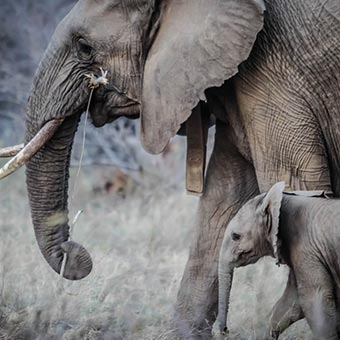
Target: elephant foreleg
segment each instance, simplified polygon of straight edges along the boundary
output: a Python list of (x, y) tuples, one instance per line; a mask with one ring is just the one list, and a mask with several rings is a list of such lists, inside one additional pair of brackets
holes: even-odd
[(227, 224), (245, 202), (258, 193), (258, 186), (253, 166), (243, 158), (234, 145), (230, 142), (228, 128), (225, 124), (218, 122), (216, 129), (215, 145), (208, 167), (205, 191), (200, 200), (196, 221), (194, 239), (190, 249), (189, 257), (179, 291), (176, 309), (176, 317), (178, 329), (183, 337), (200, 338), (206, 339), (210, 337), (210, 328), (216, 316), (217, 310), (217, 288), (218, 278), (217, 271), (219, 250)]
[(299, 270), (296, 274), (298, 291), (301, 306), (305, 316), (315, 336), (321, 340), (340, 340), (337, 329), (337, 317), (333, 283), (332, 278), (326, 268), (322, 267), (321, 263), (316, 266), (307, 265), (304, 263), (299, 263)]
[(284, 292), (282, 296), (275, 305), (272, 310), (270, 324), (266, 337), (267, 340), (277, 340), (280, 334), (293, 323), (303, 318), (304, 315), (299, 302), (298, 294), (296, 285), (296, 281), (294, 273), (290, 271), (288, 280), (287, 285)]

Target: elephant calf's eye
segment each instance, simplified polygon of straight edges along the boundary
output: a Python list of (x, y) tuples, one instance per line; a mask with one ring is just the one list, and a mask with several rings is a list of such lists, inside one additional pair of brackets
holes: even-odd
[(233, 241), (237, 241), (240, 240), (241, 237), (242, 236), (234, 232), (232, 232), (231, 236)]
[(93, 53), (93, 48), (82, 38), (77, 41), (77, 48), (78, 58), (82, 60), (88, 60), (92, 57)]

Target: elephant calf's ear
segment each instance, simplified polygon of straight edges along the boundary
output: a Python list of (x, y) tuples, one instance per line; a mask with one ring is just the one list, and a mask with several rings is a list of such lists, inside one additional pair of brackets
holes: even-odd
[(278, 262), (280, 261), (279, 256), (279, 244), (278, 240), (279, 224), (279, 218), (281, 205), (283, 194), (285, 187), (285, 182), (278, 182), (271, 188), (264, 198), (260, 208), (262, 215), (269, 215), (268, 221), (269, 221), (268, 229), (266, 231), (268, 237), (273, 247), (274, 255)]
[(162, 0), (160, 27), (149, 53), (145, 65), (143, 84), (142, 115), (142, 141), (145, 147), (149, 152), (158, 153), (164, 149), (170, 138), (174, 136), (180, 127), (181, 123), (185, 122), (200, 99), (205, 100), (204, 91), (210, 87), (222, 85), (224, 81), (235, 75), (238, 71), (238, 66), (248, 58), (258, 33), (263, 28), (263, 13), (265, 9), (263, 0)]

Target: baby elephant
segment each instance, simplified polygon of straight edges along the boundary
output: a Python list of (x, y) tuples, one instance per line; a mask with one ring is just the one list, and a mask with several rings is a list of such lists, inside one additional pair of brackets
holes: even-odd
[(226, 230), (219, 257), (219, 296), (218, 317), (213, 326), (213, 335), (215, 339), (222, 339), (227, 332), (226, 323), (233, 272), (234, 268), (254, 263), (260, 258), (267, 255), (275, 257), (278, 264), (285, 263), (290, 267), (290, 274), (285, 292), (273, 308), (269, 328), (267, 334), (267, 339), (278, 339), (279, 335), (290, 325), (305, 316), (313, 332), (318, 339), (339, 339), (337, 316), (339, 314), (340, 300), (340, 200), (330, 199), (324, 197), (308, 197), (308, 192), (295, 195), (283, 193), (285, 185), (281, 182), (274, 185), (267, 194), (260, 194), (245, 204), (230, 222)]

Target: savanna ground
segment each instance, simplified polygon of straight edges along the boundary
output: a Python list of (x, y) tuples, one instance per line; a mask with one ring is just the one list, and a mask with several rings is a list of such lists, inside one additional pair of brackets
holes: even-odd
[[(74, 197), (70, 202), (70, 217), (74, 216), (80, 208), (84, 211), (73, 230), (72, 237), (86, 247), (92, 255), (94, 268), (90, 276), (79, 282), (70, 282), (59, 278), (48, 266), (38, 250), (31, 225), (23, 170), (0, 183), (0, 236), (0, 339), (22, 340), (87, 339), (127, 340), (138, 339), (173, 339), (171, 318), (178, 288), (188, 253), (188, 248), (193, 230), (194, 216), (197, 205), (197, 198), (185, 194), (182, 179), (179, 185), (170, 185), (170, 181), (146, 174), (141, 185), (129, 179), (124, 194), (109, 191), (105, 186), (114, 173), (111, 167), (84, 167), (81, 171)], [(232, 294), (230, 314), (230, 329), (239, 333), (236, 339), (259, 339), (264, 331), (271, 307), (283, 290), (287, 274), (286, 268), (274, 266), (274, 261), (265, 259), (254, 265), (236, 271)], [(281, 339), (312, 339), (308, 326), (302, 321), (291, 327)], [(72, 183), (76, 176), (77, 168), (72, 168)]]

